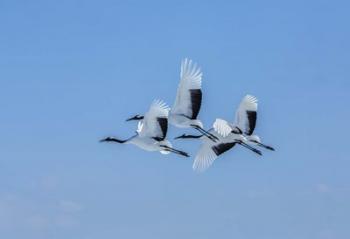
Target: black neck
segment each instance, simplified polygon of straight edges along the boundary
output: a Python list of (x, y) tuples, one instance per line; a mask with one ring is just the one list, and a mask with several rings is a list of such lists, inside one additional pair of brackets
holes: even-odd
[(122, 140), (112, 137), (108, 137), (106, 138), (101, 140), (100, 142), (109, 142), (124, 143), (128, 141), (129, 140)]
[(180, 136), (175, 138), (175, 139), (186, 138), (190, 138), (195, 139), (199, 138), (203, 136), (203, 134), (201, 135), (188, 135), (184, 134)]
[(144, 119), (144, 116), (138, 115), (136, 115), (130, 118), (126, 120), (128, 121), (135, 120), (140, 120)]

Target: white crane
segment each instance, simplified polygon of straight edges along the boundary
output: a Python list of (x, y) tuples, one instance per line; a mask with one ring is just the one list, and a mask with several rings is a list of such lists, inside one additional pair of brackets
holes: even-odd
[(215, 129), (218, 133), (224, 137), (230, 134), (243, 134), (245, 137), (248, 143), (262, 147), (274, 151), (273, 147), (266, 145), (262, 143), (259, 136), (253, 134), (256, 124), (257, 118), (257, 114), (258, 102), (257, 98), (251, 95), (246, 95), (242, 100), (236, 112), (235, 121), (234, 125), (222, 119), (217, 119), (216, 121), (221, 123), (217, 123)]
[(213, 129), (209, 131), (220, 139), (217, 143), (215, 143), (208, 140), (201, 135), (196, 136), (192, 135), (183, 135), (176, 138), (201, 138), (203, 142), (202, 146), (197, 154), (192, 168), (197, 171), (205, 171), (214, 161), (218, 156), (232, 148), (237, 143), (248, 148), (254, 152), (261, 155), (260, 151), (246, 144), (248, 143), (262, 147), (270, 150), (274, 150), (274, 148), (270, 146), (261, 143), (259, 136), (253, 134), (256, 125), (258, 100), (254, 96), (246, 95), (242, 100), (236, 112), (235, 123), (231, 124), (222, 119), (216, 119), (213, 125)]
[[(202, 80), (202, 72), (200, 68), (194, 63), (190, 60), (186, 58), (182, 61), (181, 65), (180, 78), (180, 82), (177, 91), (176, 99), (174, 104), (170, 112), (169, 117), (169, 123), (177, 127), (182, 128), (189, 128), (191, 127), (197, 130), (213, 141), (215, 142), (218, 138), (214, 135), (207, 131), (203, 129), (203, 125), (201, 121), (197, 117), (201, 107), (202, 99), (202, 92), (201, 88)], [(136, 115), (126, 120), (140, 120), (144, 117), (140, 115)]]
[(114, 137), (107, 137), (99, 142), (111, 142), (120, 143), (133, 144), (147, 151), (158, 151), (163, 154), (175, 153), (186, 157), (190, 156), (185, 152), (172, 148), (172, 144), (167, 140), (166, 141), (166, 137), (168, 126), (168, 122), (169, 108), (163, 101), (157, 100), (152, 103), (149, 110), (145, 115), (142, 120), (138, 122), (138, 127), (135, 135), (125, 140), (121, 140)]
[(220, 155), (234, 147), (237, 143), (247, 148), (260, 155), (262, 155), (260, 151), (250, 146), (245, 143), (247, 141), (245, 137), (241, 134), (230, 134), (223, 136), (215, 130), (218, 128), (221, 128), (222, 121), (216, 120), (213, 125), (213, 129), (210, 129), (209, 132), (217, 137), (219, 141), (214, 142), (203, 135), (189, 135), (183, 134), (182, 136), (176, 137), (176, 139), (183, 138), (200, 138), (202, 141), (202, 145), (197, 154), (194, 161), (193, 166), (193, 170), (200, 172), (202, 172), (209, 168), (212, 164)]

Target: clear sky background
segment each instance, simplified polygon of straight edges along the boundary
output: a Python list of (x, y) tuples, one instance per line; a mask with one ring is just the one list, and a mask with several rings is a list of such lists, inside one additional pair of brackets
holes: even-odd
[[(0, 3), (0, 236), (7, 239), (52, 239), (169, 238), (316, 239), (350, 239), (350, 191), (349, 126), (350, 54), (349, 1), (167, 1), (76, 1), (72, 0), (52, 1), (5, 1)], [(264, 156), (260, 157), (245, 149), (238, 147), (219, 158), (205, 174), (195, 174), (191, 168), (193, 158), (187, 159), (172, 155), (146, 152), (130, 145), (99, 144), (97, 140), (109, 135), (128, 137), (134, 133), (137, 124), (124, 122), (125, 118), (146, 111), (153, 99), (160, 98), (172, 105), (179, 79), (180, 62), (185, 57), (193, 58), (203, 69), (203, 105), (199, 115), (208, 129), (217, 116), (233, 121), (235, 110), (241, 99), (247, 92), (259, 98), (259, 116), (256, 131), (266, 143), (275, 146), (276, 152), (264, 151)], [(173, 145), (195, 156), (200, 141), (175, 141)], [(169, 137), (194, 131), (170, 128)]]

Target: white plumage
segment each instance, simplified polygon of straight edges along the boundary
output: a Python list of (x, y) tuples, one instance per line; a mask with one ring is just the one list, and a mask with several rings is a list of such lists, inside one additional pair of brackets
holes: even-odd
[(138, 127), (137, 131), (139, 135), (139, 137), (144, 137), (155, 138), (153, 137), (165, 138), (166, 136), (166, 130), (165, 132), (163, 131), (159, 122), (159, 119), (162, 119), (167, 120), (169, 113), (170, 108), (162, 101), (160, 100), (155, 100), (151, 105), (148, 111), (145, 115), (143, 120), (139, 121)]
[(163, 102), (159, 100), (155, 100), (151, 105), (147, 113), (146, 113), (141, 121), (139, 121), (138, 126), (136, 132), (137, 134), (133, 136), (126, 140), (120, 140), (116, 138), (112, 137), (108, 137), (100, 141), (103, 142), (113, 142), (122, 143), (133, 144), (147, 151), (158, 151), (163, 154), (167, 154), (171, 152), (184, 156), (188, 157), (188, 154), (182, 151), (172, 148), (172, 145), (166, 138), (168, 123), (169, 107)]
[(209, 168), (216, 159), (218, 157), (212, 149), (211, 147), (215, 145), (214, 144), (211, 140), (207, 140), (211, 142), (203, 142), (199, 150), (198, 151), (192, 166), (193, 170), (199, 172), (203, 172)]
[[(178, 127), (190, 127), (190, 119), (196, 119), (200, 109), (201, 103), (201, 94), (202, 74), (201, 70), (197, 65), (187, 58), (182, 61), (180, 75), (180, 82), (177, 90), (176, 99), (170, 113), (170, 123), (171, 123)], [(197, 104), (193, 105), (191, 92), (197, 91), (197, 94), (200, 94), (200, 100)], [(187, 116), (188, 118), (181, 120), (180, 121), (178, 116)]]
[(254, 145), (260, 146), (270, 150), (274, 150), (272, 147), (261, 143), (260, 137), (256, 135), (253, 135), (256, 126), (257, 116), (258, 102), (257, 98), (251, 95), (246, 95), (242, 100), (236, 112), (235, 118), (235, 122), (232, 124), (222, 119), (216, 119), (214, 126), (215, 131), (219, 133), (221, 136), (225, 137), (230, 134), (243, 134), (247, 143)]
[(241, 145), (251, 150), (256, 153), (261, 155), (260, 151), (250, 146), (245, 143), (246, 139), (242, 134), (236, 134), (230, 133), (224, 136), (216, 131), (216, 129), (222, 129), (224, 133), (227, 126), (225, 121), (219, 120), (218, 119), (213, 123), (213, 128), (208, 131), (219, 139), (215, 142), (214, 142), (203, 135), (187, 135), (185, 134), (176, 138), (199, 138), (202, 140), (202, 144), (195, 158), (193, 165), (193, 171), (203, 172), (209, 168), (212, 164), (219, 156), (232, 148), (237, 144)]
[(242, 100), (236, 112), (235, 122), (236, 126), (242, 130), (246, 135), (251, 135), (254, 130), (255, 129), (257, 116), (258, 102), (257, 98), (251, 95), (246, 95)]
[(202, 93), (201, 89), (202, 83), (202, 73), (201, 69), (197, 65), (187, 58), (182, 61), (180, 75), (180, 82), (177, 91), (175, 102), (170, 112), (169, 119), (169, 123), (177, 127), (182, 128), (188, 128), (192, 127), (202, 133), (211, 140), (216, 142), (217, 138), (214, 135), (203, 129), (203, 123), (197, 118), (201, 107), (202, 99)]
[(272, 147), (265, 145), (260, 142), (260, 138), (256, 135), (252, 135), (256, 125), (257, 115), (257, 110), (258, 106), (256, 97), (247, 94), (242, 100), (236, 112), (235, 123), (232, 124), (223, 119), (216, 119), (213, 124), (213, 128), (209, 132), (217, 138), (217, 142), (213, 142), (202, 135), (197, 136), (189, 135), (183, 135), (176, 138), (198, 138), (202, 139), (202, 144), (195, 158), (193, 165), (193, 169), (196, 171), (202, 172), (209, 168), (218, 156), (229, 150), (237, 144), (239, 144), (247, 148), (260, 155), (262, 155), (260, 151), (248, 145), (248, 143), (266, 148), (271, 150), (275, 150)]
[(236, 143), (244, 140), (242, 135), (232, 135), (224, 137), (219, 134), (214, 130), (210, 130), (209, 132), (215, 135), (219, 139), (216, 143), (206, 137), (201, 137), (202, 143), (201, 147), (198, 151), (192, 166), (193, 170), (199, 172), (203, 172), (209, 168), (212, 164), (220, 155), (234, 147)]
[[(193, 128), (197, 130), (213, 141), (218, 140), (215, 136), (211, 134), (207, 131), (203, 129), (203, 123), (197, 118), (201, 107), (202, 99), (202, 92), (201, 88), (202, 82), (202, 72), (200, 68), (191, 60), (186, 58), (182, 61), (181, 65), (180, 76), (180, 82), (178, 87), (175, 101), (173, 106), (170, 111), (169, 116), (169, 122), (170, 124), (180, 128)], [(139, 120), (143, 118), (143, 116), (137, 115), (133, 117), (126, 120)]]
[(220, 135), (223, 137), (227, 137), (230, 133), (231, 135), (232, 127), (227, 121), (226, 121), (222, 119), (217, 118), (214, 123), (213, 126), (214, 130)]
[(166, 138), (168, 127), (168, 122), (173, 125), (180, 128), (194, 128), (202, 134), (196, 136), (184, 134), (176, 138), (201, 138), (202, 144), (193, 163), (193, 170), (201, 172), (206, 171), (220, 155), (234, 147), (237, 144), (241, 145), (260, 155), (260, 151), (248, 145), (248, 143), (269, 149), (274, 150), (272, 147), (262, 144), (259, 137), (253, 134), (256, 125), (257, 117), (258, 102), (257, 98), (251, 95), (246, 95), (241, 101), (235, 115), (235, 122), (231, 123), (223, 119), (217, 118), (209, 131), (203, 130), (203, 123), (197, 118), (201, 107), (202, 99), (202, 78), (203, 74), (200, 68), (191, 60), (186, 58), (181, 62), (180, 77), (180, 81), (177, 90), (176, 98), (173, 107), (170, 109), (163, 101), (157, 100), (152, 103), (148, 111), (143, 115), (137, 115), (127, 120), (139, 120), (136, 132), (137, 134), (126, 140), (121, 140), (111, 137), (101, 140), (102, 141), (133, 144), (147, 151), (158, 151), (163, 154), (167, 154), (171, 152), (188, 157), (188, 154), (182, 151), (174, 149), (171, 144)]

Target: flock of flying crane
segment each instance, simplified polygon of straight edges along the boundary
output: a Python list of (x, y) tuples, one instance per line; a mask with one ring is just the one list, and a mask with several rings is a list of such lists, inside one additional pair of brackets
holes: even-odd
[(125, 140), (121, 140), (114, 137), (107, 137), (99, 142), (111, 142), (133, 144), (147, 151), (158, 151), (163, 154), (175, 153), (186, 157), (190, 157), (187, 153), (172, 147), (172, 145), (166, 138), (168, 127), (168, 123), (180, 128), (193, 128), (201, 133), (198, 135), (188, 135), (184, 134), (174, 139), (182, 139), (189, 138), (202, 140), (202, 144), (195, 158), (193, 165), (193, 170), (202, 172), (209, 168), (218, 156), (231, 149), (237, 144), (247, 148), (257, 154), (262, 155), (261, 151), (252, 146), (257, 146), (265, 148), (269, 150), (275, 150), (271, 147), (262, 143), (258, 135), (252, 135), (256, 125), (257, 115), (257, 100), (254, 96), (246, 95), (242, 100), (236, 112), (235, 123), (230, 123), (222, 119), (216, 119), (211, 129), (207, 131), (203, 128), (203, 124), (197, 117), (200, 110), (202, 98), (201, 84), (202, 82), (202, 71), (192, 60), (184, 59), (181, 64), (180, 81), (177, 92), (175, 103), (171, 109), (161, 100), (155, 100), (151, 105), (149, 110), (143, 115), (136, 115), (126, 120), (129, 121), (134, 120), (138, 121), (138, 126), (135, 135)]

